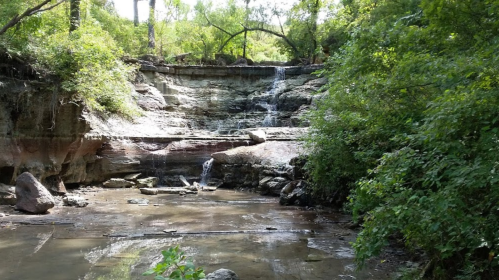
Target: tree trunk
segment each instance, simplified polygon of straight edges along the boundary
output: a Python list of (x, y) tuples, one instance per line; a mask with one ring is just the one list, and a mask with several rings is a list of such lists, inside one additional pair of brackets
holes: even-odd
[(148, 48), (153, 49), (155, 49), (155, 44), (156, 46), (155, 39), (155, 32), (154, 28), (155, 18), (155, 6), (156, 0), (150, 0), (149, 4), (150, 8), (149, 14), (148, 31), (148, 40), (149, 38)]
[(140, 0), (133, 0), (134, 4), (133, 2), (134, 8), (133, 6), (134, 10), (134, 25), (136, 28), (139, 24), (138, 9), (138, 1)]
[[(247, 41), (247, 31), (246, 29), (244, 33), (243, 50), (243, 58), (246, 59), (246, 55)], [(246, 8), (245, 13), (246, 11), (245, 20), (245, 26), (248, 26), (249, 12), (249, 4), (250, 0), (245, 0), (246, 6)]]
[(310, 56), (311, 60), (311, 64), (314, 64), (316, 59), (316, 50), (318, 45), (317, 40), (317, 35), (318, 15), (320, 7), (320, 3), (319, 0), (315, 0), (315, 4), (312, 8), (311, 13), (311, 19), (312, 29), (311, 31), (312, 35), (313, 49), (310, 51), (312, 52)]
[(70, 33), (76, 30), (77, 30), (80, 25), (81, 18), (80, 17), (80, 0), (70, 0), (70, 30), (69, 28)]
[(246, 54), (247, 40), (247, 29), (244, 33), (244, 37), (243, 50), (243, 58), (247, 59), (246, 58)]

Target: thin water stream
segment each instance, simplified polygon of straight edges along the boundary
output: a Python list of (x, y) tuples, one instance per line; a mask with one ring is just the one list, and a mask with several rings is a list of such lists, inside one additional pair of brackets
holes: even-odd
[[(0, 212), (6, 212), (11, 215), (0, 219), (0, 279), (6, 280), (13, 279), (61, 280), (76, 279), (151, 279), (140, 275), (154, 262), (159, 260), (161, 250), (177, 245), (195, 260), (195, 264), (204, 267), (208, 273), (221, 268), (232, 269), (243, 279), (387, 279), (393, 270), (391, 265), (378, 263), (361, 272), (354, 272), (353, 253), (349, 243), (355, 239), (356, 233), (345, 226), (350, 217), (326, 210), (306, 210), (302, 208), (280, 206), (275, 198), (263, 197), (256, 194), (224, 190), (213, 192), (202, 192), (197, 195), (185, 196), (171, 195), (143, 196), (135, 189), (121, 189), (85, 192), (80, 195), (89, 199), (90, 205), (85, 208), (75, 208), (58, 206), (46, 215), (24, 215), (1, 205)], [(147, 198), (151, 202), (146, 206), (128, 204), (127, 200), (132, 198)]]

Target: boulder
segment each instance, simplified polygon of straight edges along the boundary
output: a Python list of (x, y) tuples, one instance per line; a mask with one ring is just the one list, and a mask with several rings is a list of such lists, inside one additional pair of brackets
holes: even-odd
[(306, 191), (307, 183), (301, 180), (293, 181), (289, 183), (281, 190), (279, 203), (282, 205), (293, 205), (306, 206), (310, 204), (310, 198)]
[(278, 196), (281, 194), (281, 190), (290, 182), (290, 180), (282, 177), (266, 177), (260, 181), (258, 188), (261, 194), (265, 195), (269, 195)]
[(89, 203), (85, 198), (77, 196), (67, 196), (63, 198), (63, 202), (65, 206), (86, 207)]
[(248, 133), (251, 139), (256, 142), (258, 143), (262, 143), (266, 141), (266, 133), (264, 131), (260, 130), (255, 130), (257, 131), (251, 131)]
[(248, 65), (248, 61), (244, 58), (238, 58), (235, 62), (231, 64), (232, 66), (241, 65)]
[(156, 187), (159, 181), (159, 178), (155, 177), (150, 177), (142, 179), (137, 179), (137, 187), (140, 188), (152, 188)]
[(235, 272), (231, 270), (222, 268), (215, 271), (206, 275), (206, 280), (239, 280), (239, 278)]
[(0, 205), (15, 205), (16, 203), (15, 187), (13, 186), (7, 185), (0, 183)]
[(135, 185), (133, 182), (128, 181), (124, 179), (118, 178), (112, 178), (103, 183), (103, 186), (107, 188), (127, 188), (131, 187)]
[(17, 209), (36, 214), (46, 213), (50, 209), (54, 207), (55, 201), (53, 197), (50, 193), (31, 173), (26, 172), (17, 177), (15, 191), (17, 199), (16, 206)]
[(253, 146), (243, 146), (228, 150), (211, 154), (211, 156), (215, 159), (215, 163), (226, 164), (243, 164), (247, 163), (251, 164), (274, 165), (287, 165), (291, 159), (298, 156), (301, 147), (299, 143), (294, 141), (282, 142), (273, 141), (263, 143)]

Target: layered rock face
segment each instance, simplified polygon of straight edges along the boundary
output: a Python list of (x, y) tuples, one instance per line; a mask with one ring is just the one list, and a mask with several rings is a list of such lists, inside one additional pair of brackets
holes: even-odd
[(71, 101), (69, 95), (60, 93), (56, 83), (43, 82), (32, 79), (21, 80), (0, 75), (0, 183), (13, 185), (19, 174), (28, 171), (43, 182), (50, 182), (49, 187), (59, 190), (64, 191), (60, 176), (66, 172), (65, 168), (71, 163), (80, 160), (87, 155), (91, 156), (100, 147), (100, 143), (93, 144), (84, 142), (84, 134), (91, 130), (89, 124), (82, 118), (84, 106)]
[[(312, 93), (320, 88), (326, 81), (311, 74), (316, 68), (305, 69), (297, 67), (282, 69), (285, 79), (276, 79), (275, 67), (143, 67), (131, 89), (136, 102), (143, 110), (143, 115), (131, 122), (115, 117), (104, 119), (84, 110), (85, 106), (71, 100), (69, 96), (59, 93), (56, 85), (32, 79), (19, 80), (0, 75), (0, 179), (0, 183), (12, 185), (18, 175), (28, 170), (45, 185), (55, 192), (65, 192), (62, 187), (99, 182), (133, 173), (142, 173), (143, 177), (151, 176), (160, 177), (159, 185), (181, 185), (178, 175), (183, 175), (190, 181), (199, 181), (203, 164), (213, 153), (256, 144), (247, 134), (256, 128), (265, 131), (267, 141), (289, 141), (306, 132), (306, 124), (299, 118), (313, 103)], [(247, 186), (229, 180), (225, 173), (237, 174), (244, 169), (219, 164), (213, 168), (213, 179), (224, 180), (224, 186)], [(250, 185), (261, 180), (265, 172), (257, 172)], [(259, 163), (252, 163), (247, 172), (255, 172), (253, 167)]]

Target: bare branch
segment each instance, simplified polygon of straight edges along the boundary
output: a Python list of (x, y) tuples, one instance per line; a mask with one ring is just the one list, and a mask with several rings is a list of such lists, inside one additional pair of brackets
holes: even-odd
[(233, 34), (230, 34), (230, 36), (222, 45), (219, 49), (219, 53), (220, 52), (224, 49), (228, 42), (238, 35), (248, 31), (260, 31), (268, 33), (283, 39), (293, 50), (295, 53), (295, 57), (300, 57), (299, 52), (297, 48), (294, 43), (289, 40), (284, 34), (281, 34), (271, 30), (261, 27), (247, 27), (243, 26), (243, 30), (237, 32)]
[(203, 14), (207, 21), (209, 25), (210, 25), (227, 34), (230, 36), (232, 35), (232, 34), (218, 26), (212, 23), (207, 16), (205, 12)]
[(55, 4), (44, 9), (39, 9), (41, 10), (34, 11), (31, 13), (29, 14), (31, 15), (42, 12), (46, 11), (51, 10), (54, 8), (67, 1), (68, 0), (61, 0)]

